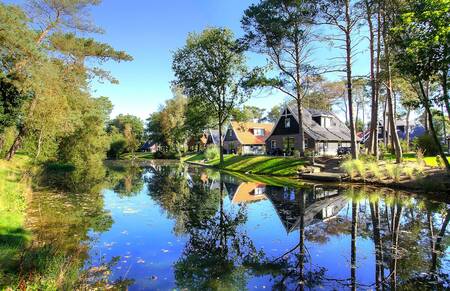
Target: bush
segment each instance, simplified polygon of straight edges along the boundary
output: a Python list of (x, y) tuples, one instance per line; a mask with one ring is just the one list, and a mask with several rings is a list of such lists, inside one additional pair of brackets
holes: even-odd
[(348, 161), (344, 161), (341, 165), (341, 168), (345, 170), (346, 172), (350, 177), (353, 180), (357, 173), (357, 171), (353, 162), (353, 160), (346, 160)]
[(205, 152), (205, 158), (209, 161), (217, 159), (220, 157), (220, 151), (219, 147), (218, 147), (214, 145), (209, 145), (211, 146), (208, 146)]
[(366, 168), (363, 161), (359, 160), (353, 160), (353, 165), (356, 170), (361, 177), (362, 178), (365, 180), (366, 178)]
[(396, 182), (399, 182), (402, 171), (402, 167), (401, 165), (387, 164), (386, 165), (386, 171), (388, 176)]
[(433, 137), (429, 134), (425, 134), (415, 139), (415, 143), (416, 143), (418, 149), (422, 150), (424, 152), (425, 156), (436, 156), (438, 153), (438, 146), (435, 142)]
[(383, 174), (381, 172), (377, 162), (372, 162), (368, 163), (368, 170), (372, 173), (373, 177), (377, 179), (377, 180), (381, 180), (383, 176)]
[(403, 173), (411, 179), (415, 178), (414, 177), (414, 173), (415, 169), (413, 166), (407, 165), (403, 168)]
[(382, 161), (388, 152), (388, 150), (384, 143), (381, 142), (379, 145), (379, 157)]
[(124, 153), (126, 149), (127, 145), (125, 139), (120, 139), (115, 141), (114, 141), (110, 144), (110, 148), (108, 152), (107, 153), (108, 158), (112, 158), (117, 159), (121, 156), (120, 155)]

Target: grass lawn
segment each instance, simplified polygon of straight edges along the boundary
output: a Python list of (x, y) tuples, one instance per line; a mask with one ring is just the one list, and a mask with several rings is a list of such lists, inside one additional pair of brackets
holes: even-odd
[[(29, 234), (24, 228), (24, 223), (26, 208), (26, 196), (29, 190), (27, 182), (23, 180), (23, 173), (27, 165), (28, 157), (17, 154), (13, 161), (9, 162), (0, 159), (0, 261), (4, 269), (12, 268), (17, 262), (21, 251), (30, 238)], [(3, 277), (8, 275), (2, 273), (0, 269), (0, 282)]]
[[(258, 156), (248, 156), (226, 155), (224, 157), (224, 162), (220, 169), (231, 171), (259, 175), (268, 175), (284, 177), (296, 176), (298, 168), (307, 164), (307, 160), (290, 157), (280, 157)], [(184, 158), (183, 161), (200, 162), (205, 159), (203, 154), (198, 154)], [(207, 161), (206, 164), (212, 166), (219, 166), (219, 159), (214, 159), (216, 160)]]
[[(153, 159), (153, 154), (149, 152), (136, 152), (135, 155), (136, 159), (146, 160), (150, 160)], [(132, 158), (132, 154), (130, 153), (126, 153), (122, 155), (121, 156), (120, 158), (124, 160), (131, 160)]]
[[(436, 167), (438, 166), (437, 161), (435, 156), (432, 156), (428, 157), (424, 157), (425, 164), (430, 167)], [(403, 161), (406, 162), (417, 162), (417, 160), (416, 153), (406, 153), (404, 154), (403, 155)], [(395, 155), (389, 153), (384, 156), (384, 159), (389, 161), (391, 160), (395, 160)], [(446, 157), (448, 158), (446, 159), (450, 161), (450, 157)]]

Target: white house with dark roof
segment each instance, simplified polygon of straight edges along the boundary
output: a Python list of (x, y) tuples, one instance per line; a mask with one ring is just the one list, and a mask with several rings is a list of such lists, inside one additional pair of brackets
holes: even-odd
[[(316, 154), (323, 155), (337, 155), (337, 150), (339, 146), (350, 147), (350, 129), (332, 112), (313, 109), (303, 109), (303, 124), (305, 144), (305, 149), (314, 150)], [(300, 146), (298, 112), (297, 107), (292, 105), (287, 105), (283, 110), (271, 133), (266, 139), (266, 144), (267, 152), (278, 153), (290, 153), (294, 150), (298, 150)]]

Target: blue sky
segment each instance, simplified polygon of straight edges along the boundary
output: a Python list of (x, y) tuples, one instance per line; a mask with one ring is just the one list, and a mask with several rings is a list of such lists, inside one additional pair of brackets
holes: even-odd
[[(136, 115), (144, 119), (167, 99), (171, 97), (170, 82), (174, 78), (171, 66), (173, 52), (184, 45), (188, 33), (194, 31), (200, 32), (206, 27), (216, 26), (227, 27), (234, 31), (237, 37), (241, 36), (240, 20), (244, 11), (251, 3), (257, 1), (243, 0), (131, 0), (126, 1), (110, 0), (103, 0), (102, 4), (92, 10), (93, 21), (105, 30), (105, 34), (96, 36), (98, 40), (106, 42), (119, 50), (125, 50), (134, 57), (134, 61), (125, 63), (107, 63), (102, 66), (111, 72), (119, 81), (119, 85), (92, 83), (92, 93), (96, 96), (108, 96), (114, 105), (113, 116), (122, 113), (128, 113)], [(259, 92), (247, 103), (268, 109), (277, 104), (282, 103), (285, 97), (277, 92)], [(328, 48), (325, 44), (320, 44), (312, 60), (321, 64), (325, 64), (340, 51)], [(355, 74), (365, 74), (367, 66), (367, 53), (355, 59), (354, 70)], [(265, 57), (249, 55), (248, 65), (252, 66), (264, 63)], [(339, 75), (333, 75), (329, 78), (337, 79)], [(9, 2), (20, 3), (24, 1), (14, 0)]]

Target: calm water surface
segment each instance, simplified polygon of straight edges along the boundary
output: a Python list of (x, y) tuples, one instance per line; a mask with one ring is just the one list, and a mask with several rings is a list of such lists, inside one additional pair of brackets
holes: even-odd
[(28, 222), (38, 241), (59, 245), (69, 253), (77, 251), (87, 270), (107, 264), (110, 270), (107, 274), (109, 281), (129, 280), (129, 290), (206, 290), (210, 289), (235, 290), (272, 289), (305, 290), (379, 290), (386, 289), (443, 290), (449, 287), (450, 259), (449, 237), (450, 204), (434, 201), (410, 194), (390, 190), (305, 184), (298, 182), (232, 175), (183, 165), (158, 163), (144, 167), (116, 166), (108, 170), (107, 182), (92, 194), (74, 195), (36, 193)]

